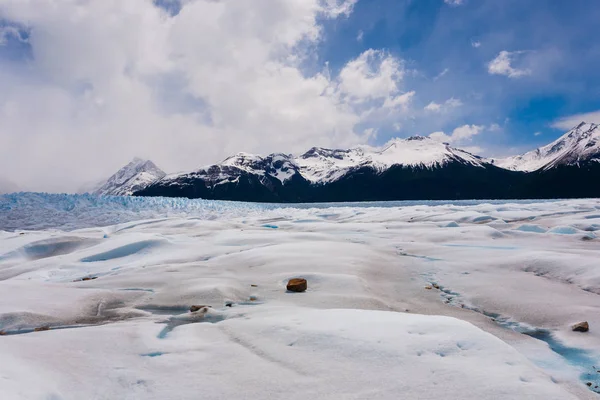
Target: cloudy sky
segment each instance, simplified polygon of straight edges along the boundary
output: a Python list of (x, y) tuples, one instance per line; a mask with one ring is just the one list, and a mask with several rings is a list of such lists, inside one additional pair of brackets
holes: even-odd
[(168, 172), (194, 169), (239, 151), (300, 153), (313, 146), (344, 147), (360, 144), (382, 145), (392, 138), (424, 134), (488, 156), (513, 155), (552, 141), (581, 120), (600, 123), (600, 34), (597, 28), (600, 10), (595, 0), (153, 0), (0, 0), (0, 184), (36, 191), (70, 191), (108, 176), (135, 156), (151, 159)]

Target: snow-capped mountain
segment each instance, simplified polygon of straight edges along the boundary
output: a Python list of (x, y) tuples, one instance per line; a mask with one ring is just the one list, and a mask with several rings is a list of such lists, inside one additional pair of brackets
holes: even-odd
[[(375, 200), (387, 195), (380, 186), (393, 185), (393, 179), (411, 181), (411, 175), (420, 172), (423, 176), (432, 175), (431, 179), (441, 179), (440, 170), (450, 171), (450, 167), (481, 170), (474, 175), (484, 174), (486, 169), (498, 169), (479, 157), (426, 137), (415, 136), (405, 139), (395, 139), (380, 147), (362, 146), (345, 150), (336, 150), (316, 147), (299, 156), (276, 153), (265, 157), (240, 152), (218, 164), (207, 166), (193, 172), (169, 175), (135, 195), (149, 195), (236, 200), (267, 201), (329, 201), (334, 198), (342, 201), (347, 199), (358, 200), (367, 198)], [(365, 192), (348, 193), (359, 180), (365, 187)], [(423, 192), (420, 187), (407, 192), (404, 196), (416, 196)], [(386, 191), (390, 195), (402, 189), (401, 185)]]
[(593, 161), (600, 161), (600, 125), (591, 123), (582, 122), (574, 128), (553, 142), (547, 145), (523, 154), (493, 161), (495, 165), (509, 170), (530, 172), (542, 169), (547, 170), (562, 165), (576, 165)]
[(416, 136), (405, 139), (395, 139), (380, 147), (360, 146), (349, 149), (331, 149), (315, 147), (298, 156), (276, 153), (265, 156), (242, 153), (229, 157), (220, 163), (206, 166), (192, 172), (166, 175), (151, 162), (137, 159), (112, 177), (94, 193), (102, 194), (179, 197), (266, 202), (301, 202), (436, 199), (476, 199), (600, 197), (600, 188), (587, 184), (600, 178), (600, 127), (595, 124), (582, 123), (551, 144), (521, 155), (504, 159), (486, 159), (427, 137)]
[(484, 163), (483, 159), (462, 150), (456, 149), (427, 137), (414, 136), (406, 139), (395, 139), (380, 148), (366, 146), (362, 146), (346, 150), (336, 150), (314, 147), (294, 160), (299, 167), (300, 172), (304, 178), (314, 183), (330, 183), (342, 177), (350, 171), (366, 167), (378, 172), (382, 172), (393, 166), (420, 167), (431, 168), (440, 167), (450, 162), (458, 162), (481, 167)]
[(204, 167), (192, 173), (168, 175), (163, 182), (185, 176), (201, 176), (212, 185), (231, 182), (242, 174), (249, 174), (273, 177), (283, 183), (297, 174), (309, 182), (317, 184), (330, 183), (339, 179), (351, 171), (362, 168), (369, 168), (380, 173), (394, 166), (399, 166), (433, 168), (442, 166), (450, 162), (459, 162), (475, 166), (481, 166), (486, 162), (482, 158), (425, 137), (415, 136), (405, 139), (395, 139), (380, 147), (361, 146), (345, 150), (340, 150), (315, 147), (297, 157), (280, 153), (271, 154), (265, 157), (241, 152), (226, 159), (221, 163)]
[(93, 194), (102, 195), (130, 195), (137, 191), (144, 189), (149, 185), (164, 177), (166, 174), (151, 161), (141, 159), (136, 157), (128, 164), (122, 168), (113, 175), (105, 182), (94, 190)]

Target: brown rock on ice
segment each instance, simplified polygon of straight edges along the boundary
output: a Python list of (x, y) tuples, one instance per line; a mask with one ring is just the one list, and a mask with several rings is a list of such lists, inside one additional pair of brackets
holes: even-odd
[(587, 321), (585, 321), (576, 324), (572, 326), (572, 330), (576, 332), (588, 332), (589, 330), (589, 325)]
[(294, 278), (289, 280), (287, 285), (286, 287), (288, 291), (295, 292), (303, 292), (307, 290), (307, 283), (306, 279), (298, 278)]

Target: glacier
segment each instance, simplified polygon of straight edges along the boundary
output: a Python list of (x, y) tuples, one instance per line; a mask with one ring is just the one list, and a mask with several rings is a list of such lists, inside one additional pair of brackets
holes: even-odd
[[(600, 199), (573, 200), (394, 202), (283, 205), (178, 199), (20, 193), (0, 196), (0, 394), (7, 399), (167, 399), (260, 399), (264, 398), (367, 399), (471, 399), (494, 398), (595, 399), (600, 385), (600, 269), (596, 266), (600, 253)], [(288, 278), (307, 278), (308, 290), (304, 293), (287, 293), (285, 287)], [(570, 325), (587, 319), (591, 327), (588, 333), (571, 332)], [(206, 305), (191, 313), (190, 305)]]
[[(284, 208), (288, 209), (325, 208), (358, 208), (397, 207), (419, 205), (440, 205), (455, 204), (464, 206), (482, 204), (505, 204), (506, 200), (412, 201), (337, 203), (303, 203), (288, 204), (233, 202), (229, 201), (160, 197), (109, 196), (88, 194), (65, 194), (22, 192), (0, 195), (0, 230), (12, 231), (17, 229), (26, 230), (55, 229), (70, 230), (111, 225), (138, 220), (177, 217), (191, 217), (203, 219), (214, 219), (247, 215), (264, 211)], [(557, 200), (513, 200), (513, 204), (522, 204), (555, 202)]]

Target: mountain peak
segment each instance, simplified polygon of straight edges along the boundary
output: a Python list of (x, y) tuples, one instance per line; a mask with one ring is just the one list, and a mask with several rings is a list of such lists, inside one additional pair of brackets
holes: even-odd
[(532, 171), (552, 168), (561, 165), (578, 165), (583, 162), (594, 160), (600, 160), (600, 125), (583, 121), (551, 143), (521, 155), (500, 159), (494, 160), (495, 164), (500, 167), (512, 170), (521, 171)]
[(425, 140), (430, 139), (430, 138), (419, 135), (414, 135), (404, 139), (407, 141), (421, 141)]
[(134, 192), (142, 189), (152, 183), (164, 177), (166, 174), (151, 161), (143, 159), (135, 156), (134, 159), (111, 176), (107, 181), (94, 191), (94, 194), (101, 195), (130, 195)]

